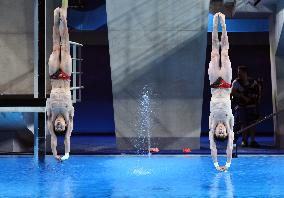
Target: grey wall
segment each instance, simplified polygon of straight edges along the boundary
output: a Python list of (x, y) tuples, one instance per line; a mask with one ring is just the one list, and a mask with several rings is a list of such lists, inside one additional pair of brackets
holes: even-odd
[[(34, 94), (34, 0), (0, 0), (0, 55), (0, 95), (29, 94)], [(32, 132), (27, 129), (27, 123), (24, 119), (33, 115), (31, 114), (24, 114), (20, 112), (13, 112), (9, 113), (5, 112), (0, 112), (0, 152), (12, 152), (27, 151), (25, 145), (28, 141), (28, 147), (32, 148), (33, 140)]]
[(33, 94), (33, 71), (34, 67), (33, 60), (33, 23), (33, 0), (1, 0), (0, 3), (0, 73), (0, 94)]
[[(284, 1), (278, 1), (275, 12), (270, 18), (270, 44), (271, 70), (272, 88), (272, 92), (273, 104), (274, 112), (284, 109), (284, 30), (283, 26), (284, 22)], [(275, 142), (277, 146), (284, 149), (284, 112), (283, 112), (274, 117)]]
[[(34, 94), (34, 0), (0, 0), (0, 83), (0, 94)], [(0, 152), (33, 152), (33, 113), (29, 113), (13, 112), (9, 113), (5, 112), (0, 112)], [(48, 0), (46, 3), (46, 51), (47, 63), (49, 55), (52, 51), (52, 36), (53, 12), (56, 1)]]
[(138, 1), (128, 0), (106, 0), (107, 10), (108, 32), (113, 94), (114, 104), (115, 127), (118, 147), (122, 149), (133, 148), (137, 142), (137, 138), (143, 138), (149, 132), (152, 138), (152, 146), (157, 146), (163, 149), (180, 149), (186, 147), (199, 148), (199, 143), (203, 96), (203, 85), (207, 39), (207, 26), (209, 1), (191, 0), (142, 0)]
[[(33, 58), (34, 54), (34, 1), (32, 0), (1, 0), (0, 3), (0, 73), (1, 76), (0, 81), (0, 94), (33, 94), (34, 78), (34, 62)], [(47, 73), (48, 75), (48, 59), (52, 51), (52, 37), (53, 15), (53, 10), (60, 5), (60, 0), (48, 0), (46, 3), (46, 64)], [(50, 92), (49, 76), (47, 75), (47, 92)]]

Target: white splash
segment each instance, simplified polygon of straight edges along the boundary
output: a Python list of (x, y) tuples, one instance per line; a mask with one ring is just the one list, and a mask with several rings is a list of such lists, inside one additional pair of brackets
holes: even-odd
[(134, 175), (139, 176), (150, 175), (152, 173), (151, 170), (144, 169), (143, 167), (139, 167), (139, 168), (134, 169), (132, 173)]
[(137, 121), (136, 126), (138, 134), (138, 137), (134, 145), (137, 150), (138, 155), (139, 154), (146, 154), (151, 155), (150, 151), (151, 145), (151, 131), (153, 119), (153, 115), (151, 98), (152, 92), (149, 86), (145, 85), (142, 90), (142, 93), (140, 98), (138, 102), (138, 106)]

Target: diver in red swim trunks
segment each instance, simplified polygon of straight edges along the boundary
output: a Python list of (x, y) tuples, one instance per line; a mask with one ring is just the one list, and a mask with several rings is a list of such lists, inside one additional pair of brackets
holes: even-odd
[(70, 80), (70, 78), (72, 70), (72, 62), (70, 54), (69, 36), (68, 32), (66, 16), (67, 12), (68, 11), (64, 10), (68, 8), (56, 8), (54, 11), (54, 16), (53, 37), (53, 51), (49, 59), (49, 74), (51, 79), (58, 80)]
[[(52, 89), (51, 90), (50, 98), (47, 101), (46, 107), (47, 111), (47, 126), (51, 135), (51, 147), (53, 155), (56, 159), (61, 160), (65, 160), (69, 158), (70, 146), (70, 139), (71, 133), (73, 129), (73, 123), (74, 109), (72, 103), (70, 87), (70, 78), (72, 70), (72, 62), (70, 54), (69, 37), (66, 18), (67, 12), (67, 7), (66, 5), (61, 8), (56, 8), (54, 11), (53, 41), (53, 51), (49, 59), (49, 71)], [(57, 134), (64, 134), (65, 136), (64, 142), (65, 146), (65, 155), (61, 157), (57, 154)]]
[[(225, 17), (222, 13), (215, 13), (213, 20), (212, 45), (211, 60), (209, 64), (208, 74), (211, 86), (211, 93), (212, 95), (210, 103), (210, 107), (209, 126), (210, 130), (209, 135), (211, 154), (216, 169), (222, 171), (226, 171), (230, 167), (232, 156), (233, 145), (234, 135), (233, 128), (234, 122), (234, 118), (232, 113), (230, 96), (231, 90), (232, 71), (231, 64), (228, 54), (229, 45), (228, 38), (226, 30)], [(224, 141), (227, 140), (227, 161), (225, 166), (219, 166), (217, 159), (217, 154), (216, 141)], [(220, 17), (220, 21), (222, 29), (221, 43), (219, 43), (218, 34), (218, 17)], [(220, 61), (219, 48), (221, 45), (221, 63)]]

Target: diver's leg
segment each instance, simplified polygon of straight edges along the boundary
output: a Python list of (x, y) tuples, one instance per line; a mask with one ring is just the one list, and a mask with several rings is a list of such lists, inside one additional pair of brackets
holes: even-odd
[(49, 75), (51, 75), (58, 71), (60, 64), (60, 42), (59, 25), (60, 13), (59, 8), (56, 8), (54, 11), (54, 18), (53, 35), (53, 51), (49, 58), (49, 63), (48, 61), (49, 69)]
[(221, 13), (219, 13), (221, 26), (222, 27), (221, 44), (221, 69), (220, 74), (223, 80), (227, 82), (227, 83), (231, 83), (232, 77), (232, 71), (231, 64), (228, 53), (229, 47), (228, 37), (227, 34), (225, 20), (225, 15)]
[(228, 83), (231, 83), (232, 77), (232, 71), (231, 64), (228, 53), (229, 47), (228, 37), (227, 34), (225, 20), (225, 15), (221, 13), (219, 13), (221, 26), (222, 27), (221, 44), (221, 70), (220, 72), (222, 79)]
[(212, 40), (212, 47), (211, 56), (211, 60), (209, 64), (208, 72), (209, 78), (211, 84), (215, 82), (218, 79), (220, 71), (219, 62), (220, 58), (219, 51), (219, 47), (218, 30), (218, 13), (214, 15), (213, 19), (213, 23)]
[(70, 54), (69, 33), (68, 35), (68, 32), (67, 21), (64, 15), (64, 9), (61, 9), (61, 13), (63, 13), (60, 18), (60, 25), (59, 30), (60, 28), (61, 46), (61, 58), (60, 69), (68, 75), (71, 76), (72, 68), (72, 62)]

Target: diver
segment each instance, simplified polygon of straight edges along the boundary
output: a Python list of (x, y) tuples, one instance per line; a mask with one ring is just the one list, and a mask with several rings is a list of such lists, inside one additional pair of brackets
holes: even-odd
[[(230, 96), (231, 90), (232, 71), (231, 64), (228, 54), (229, 44), (226, 29), (225, 19), (225, 15), (219, 12), (214, 15), (213, 20), (212, 44), (211, 59), (209, 66), (208, 72), (210, 83), (212, 97), (211, 98), (210, 105), (209, 128), (210, 128), (209, 135), (211, 154), (215, 168), (220, 171), (224, 171), (228, 170), (231, 164), (233, 145), (234, 135), (233, 128), (234, 122), (234, 118), (232, 113)], [(227, 140), (227, 147), (226, 151), (227, 155), (227, 160), (225, 166), (219, 166), (217, 156), (216, 141), (223, 141)], [(221, 42), (219, 42), (218, 35), (218, 17), (220, 17), (220, 21), (222, 29)], [(221, 46), (221, 59), (220, 61), (219, 49)]]
[[(69, 158), (70, 146), (70, 138), (73, 127), (74, 108), (72, 104), (71, 94), (70, 87), (70, 78), (72, 70), (72, 62), (70, 54), (69, 37), (66, 18), (67, 14), (68, 1), (64, 0), (61, 8), (56, 8), (54, 11), (53, 41), (53, 51), (49, 59), (49, 73), (52, 87), (50, 97), (47, 101), (46, 105), (47, 117), (47, 126), (49, 131), (51, 135), (51, 147), (53, 155), (56, 159), (61, 160), (65, 160)], [(60, 157), (57, 153), (57, 135), (61, 134), (65, 135), (64, 143), (65, 147), (65, 152), (64, 156)]]

